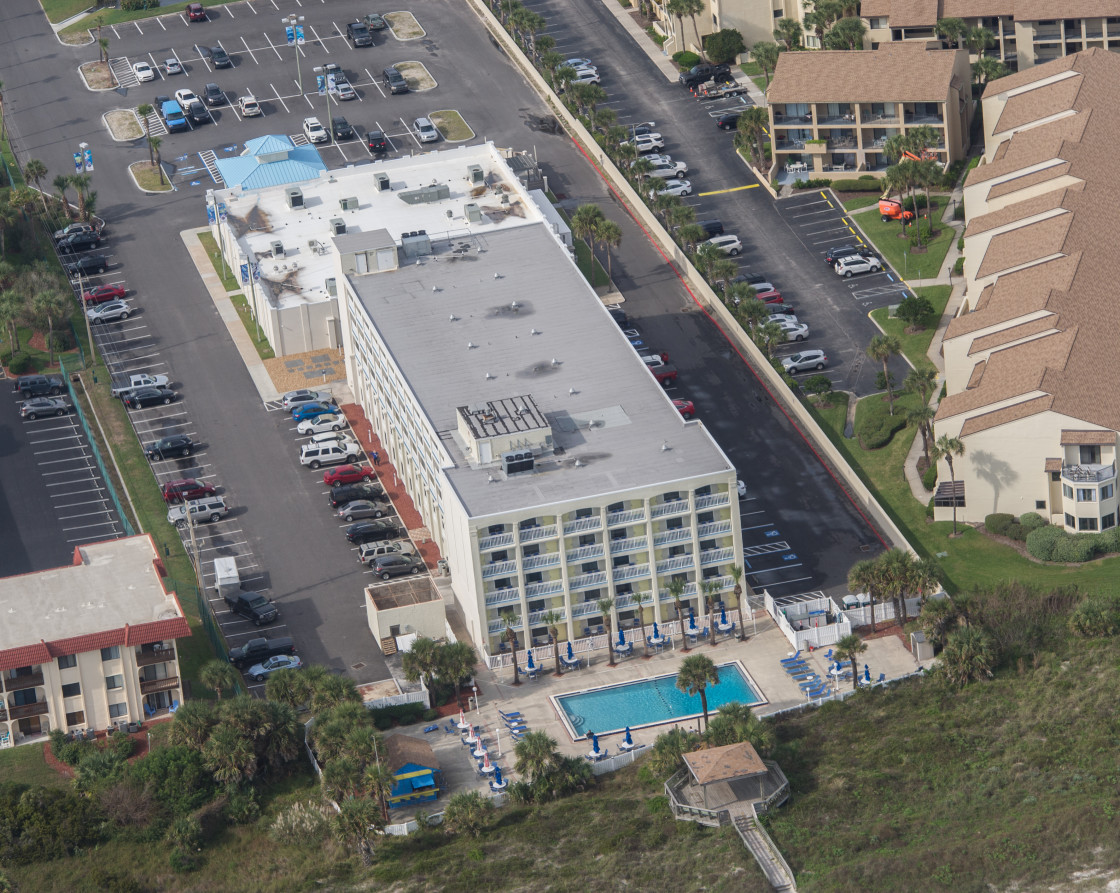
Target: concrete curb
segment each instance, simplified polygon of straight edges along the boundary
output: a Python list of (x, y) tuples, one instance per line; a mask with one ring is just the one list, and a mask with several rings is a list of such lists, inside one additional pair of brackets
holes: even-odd
[(649, 36), (646, 32), (637, 25), (629, 11), (621, 7), (617, 0), (602, 0), (604, 6), (616, 19), (628, 33), (637, 45), (661, 71), (671, 83), (677, 83), (680, 69), (663, 50)]
[[(168, 179), (169, 189), (163, 190), (153, 190), (142, 187), (139, 183), (132, 169), (135, 164), (145, 164), (145, 162), (140, 161), (131, 163), (128, 167), (128, 171), (131, 178), (138, 189), (142, 192), (149, 195), (161, 195), (170, 192), (178, 191), (171, 181), (171, 178), (164, 168), (164, 175)], [(159, 167), (163, 168), (163, 163), (161, 162)]]
[[(119, 108), (106, 111), (102, 116), (102, 120), (110, 136), (115, 142), (122, 143), (133, 143), (140, 139), (144, 139), (145, 135), (143, 125), (136, 113), (134, 109), (126, 108)], [(121, 138), (116, 136), (108, 120), (108, 115), (114, 112), (131, 112), (141, 130), (140, 136), (133, 138)]]
[(77, 70), (80, 78), (83, 84), (89, 92), (108, 92), (117, 90), (119, 86), (113, 86), (105, 88), (94, 88), (90, 86), (82, 69), (84, 65), (93, 64), (90, 62), (80, 63)]

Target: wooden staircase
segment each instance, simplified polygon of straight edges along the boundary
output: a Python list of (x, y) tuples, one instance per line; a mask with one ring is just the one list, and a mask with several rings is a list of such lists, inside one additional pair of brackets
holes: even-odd
[(759, 824), (754, 813), (737, 812), (732, 815), (735, 827), (744, 843), (755, 858), (774, 890), (783, 893), (795, 893), (796, 887), (792, 872), (769, 836)]

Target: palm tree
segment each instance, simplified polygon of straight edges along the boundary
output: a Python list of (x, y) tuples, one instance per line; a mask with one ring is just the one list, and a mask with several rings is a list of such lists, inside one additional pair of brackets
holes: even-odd
[(697, 223), (688, 223), (681, 226), (677, 234), (680, 240), (684, 245), (687, 251), (692, 252), (697, 244), (703, 241), (707, 238), (707, 231)]
[(996, 647), (990, 635), (983, 628), (969, 626), (956, 630), (948, 635), (945, 646), (941, 654), (941, 667), (947, 679), (953, 684), (962, 686), (970, 682), (992, 677), (997, 654)]
[(713, 284), (720, 284), (721, 290), (725, 291), (729, 283), (739, 272), (738, 264), (728, 258), (722, 258), (713, 263), (710, 268), (710, 279)]
[(469, 642), (463, 641), (449, 642), (438, 649), (436, 657), (437, 673), (441, 680), (454, 680), (456, 691), (456, 702), (461, 708), (462, 704), (461, 692), (463, 680), (471, 677), (478, 662), (478, 655), (476, 650)]
[(901, 353), (901, 341), (896, 335), (880, 334), (873, 337), (866, 351), (869, 358), (881, 362), (887, 391), (890, 410), (890, 414), (893, 415), (893, 392), (888, 364), (891, 357)]
[(919, 395), (922, 404), (928, 404), (937, 383), (938, 373), (935, 367), (931, 365), (923, 365), (914, 369), (909, 373), (904, 381), (904, 388)]
[[(743, 572), (742, 566), (732, 564), (728, 570), (735, 584), (733, 592), (736, 598), (739, 611), (740, 630), (739, 639), (741, 642), (745, 641), (745, 617), (743, 595), (744, 597), (744, 588), (742, 584)], [(750, 603), (748, 597), (748, 608)]]
[(750, 52), (751, 59), (757, 64), (764, 74), (766, 89), (769, 85), (769, 73), (775, 69), (780, 53), (784, 48), (775, 43), (767, 41), (761, 41), (753, 45)]
[(275, 774), (281, 766), (295, 759), (300, 753), (304, 735), (304, 727), (299, 721), (295, 709), (288, 705), (277, 701), (267, 701), (263, 704), (271, 730), (264, 745), (262, 754), (269, 769)]
[(959, 438), (943, 434), (935, 442), (931, 451), (932, 461), (938, 462), (944, 459), (949, 467), (953, 491), (952, 495), (953, 511), (953, 535), (957, 535), (957, 501), (955, 483), (955, 473), (953, 456), (962, 457), (966, 449), (963, 443)]
[(773, 728), (770, 724), (764, 724), (753, 712), (749, 706), (736, 702), (729, 702), (720, 706), (716, 714), (710, 721), (707, 732), (704, 737), (709, 747), (718, 747), (747, 741), (760, 753), (764, 754), (772, 750), (775, 743)]
[(208, 662), (202, 666), (199, 672), (199, 680), (205, 687), (214, 691), (220, 702), (223, 690), (232, 690), (236, 687), (240, 677), (237, 672), (229, 662), (215, 659)]
[(697, 266), (709, 281), (712, 277), (712, 270), (715, 264), (724, 260), (725, 256), (721, 248), (706, 241), (698, 246), (694, 254), (694, 261)]
[(20, 352), (20, 344), (18, 327), (25, 317), (27, 309), (27, 302), (26, 295), (21, 291), (13, 289), (6, 289), (0, 293), (0, 321), (8, 333), (12, 354)]
[(866, 592), (868, 594), (872, 632), (876, 632), (875, 605), (881, 593), (882, 574), (877, 560), (868, 559), (857, 562), (850, 569), (848, 575), (848, 587), (854, 593)]
[(232, 787), (241, 780), (252, 778), (256, 769), (256, 756), (252, 743), (232, 726), (224, 724), (218, 725), (202, 747), (203, 763), (212, 774), (217, 783)]
[(150, 156), (153, 152), (155, 156), (155, 164), (157, 165), (160, 175), (160, 184), (165, 186), (166, 180), (162, 166), (162, 162), (161, 158), (160, 149), (162, 142), (161, 138), (157, 136), (148, 135), (147, 140), (150, 151)]
[(560, 755), (557, 749), (557, 742), (542, 731), (529, 731), (516, 743), (514, 751), (516, 757), (515, 770), (532, 783), (545, 776), (558, 765)]
[(347, 846), (351, 846), (359, 853), (364, 867), (372, 865), (372, 847), (370, 841), (379, 833), (384, 824), (376, 804), (364, 798), (348, 798), (339, 803), (339, 813), (332, 818), (332, 833), (337, 840)]
[(519, 670), (517, 659), (518, 646), (516, 633), (514, 627), (519, 621), (518, 616), (512, 612), (508, 612), (503, 617), (506, 625), (505, 634), (506, 639), (510, 646), (512, 655), (512, 661), (514, 672), (514, 679), (512, 684), (515, 686), (520, 685)]
[[(53, 367), (55, 343), (53, 339), (54, 322), (65, 318), (68, 307), (68, 301), (60, 292), (54, 289), (48, 289), (35, 295), (32, 302), (33, 311), (47, 322), (48, 334), (47, 340), (49, 353), (49, 362)], [(228, 663), (217, 661), (225, 666), (229, 667)]]
[(1010, 71), (1000, 60), (986, 56), (978, 59), (971, 65), (973, 77), (977, 84), (987, 83), (1006, 76)]
[(802, 48), (803, 25), (797, 19), (787, 18), (781, 18), (773, 32), (775, 39), (784, 42), (788, 50), (797, 50)]
[(947, 41), (954, 47), (960, 47), (962, 39), (968, 30), (968, 25), (963, 19), (954, 17), (947, 17), (938, 20), (935, 27), (936, 33)]
[(764, 351), (768, 359), (773, 359), (776, 348), (786, 342), (786, 332), (777, 322), (768, 321), (753, 329), (753, 338), (760, 349)]
[(766, 135), (769, 122), (768, 113), (765, 108), (753, 106), (741, 115), (737, 127), (737, 142), (744, 146), (749, 147), (757, 169), (761, 171), (765, 170), (765, 155), (763, 139)]
[(985, 50), (993, 45), (995, 41), (995, 37), (992, 31), (984, 27), (977, 26), (968, 28), (964, 35), (964, 40), (966, 45), (969, 49), (971, 54), (978, 57), (982, 56)]
[(29, 159), (24, 165), (24, 177), (32, 182), (39, 193), (43, 205), (44, 213), (48, 213), (46, 197), (40, 186), (40, 181), (47, 177), (48, 169), (44, 163), (36, 159)]
[(391, 771), (378, 761), (367, 766), (362, 776), (362, 787), (366, 794), (375, 798), (380, 808), (382, 821), (387, 824), (389, 820), (389, 806), (395, 781)]
[(702, 43), (698, 31), (696, 16), (704, 12), (705, 6), (703, 0), (668, 0), (666, 9), (680, 20), (687, 16), (691, 18), (696, 36), (696, 44), (703, 53)]
[[(70, 177), (65, 174), (57, 174), (53, 180), (52, 184), (58, 194), (59, 201), (69, 221), (73, 216), (69, 202), (66, 193), (71, 184)], [(0, 250), (1, 255), (3, 250)]]
[(197, 750), (203, 746), (217, 722), (216, 710), (211, 702), (200, 700), (188, 700), (182, 704), (176, 713), (167, 737), (168, 744), (182, 744)]
[(636, 606), (638, 619), (646, 656), (649, 656), (649, 646), (646, 635), (646, 624), (644, 618), (644, 607), (645, 603), (651, 601), (652, 597), (650, 592), (645, 590), (631, 592), (631, 596)]
[(326, 674), (314, 684), (311, 693), (311, 708), (313, 713), (320, 713), (330, 708), (349, 702), (361, 703), (361, 696), (352, 680), (340, 675)]
[(694, 208), (685, 204), (679, 196), (666, 196), (673, 200), (666, 205), (665, 220), (673, 227), (681, 228), (696, 221), (696, 213)]
[[(145, 139), (151, 136), (150, 132), (149, 117), (154, 111), (153, 105), (148, 103), (144, 103), (137, 107), (137, 113), (141, 119), (143, 126)], [(155, 162), (151, 145), (149, 142), (150, 160), (150, 165), (154, 166)]]
[(99, 50), (99, 62), (107, 62), (109, 43), (108, 39), (104, 38), (99, 38), (97, 42)]
[(449, 800), (443, 814), (443, 825), (449, 833), (460, 833), (479, 838), (492, 819), (495, 808), (493, 801), (489, 797), (484, 797), (477, 791), (455, 793)]
[(409, 650), (402, 655), (402, 670), (406, 679), (410, 682), (422, 681), (426, 688), (431, 689), (439, 658), (440, 646), (431, 638), (421, 636), (414, 639)]
[(684, 578), (679, 576), (674, 576), (669, 582), (666, 587), (668, 592), (674, 601), (678, 621), (680, 625), (680, 633), (682, 647), (682, 651), (686, 653), (690, 650), (687, 646), (687, 640), (685, 637), (685, 624), (683, 612), (683, 605), (681, 598), (686, 588), (686, 582)]
[(714, 648), (717, 644), (715, 634), (714, 612), (721, 590), (721, 586), (718, 580), (712, 579), (705, 579), (700, 582), (700, 588), (703, 594), (705, 610), (709, 625), (709, 645)]
[(35, 209), (36, 202), (35, 193), (29, 188), (25, 186), (20, 186), (11, 189), (8, 195), (8, 201), (11, 206), (19, 211), (21, 218), (27, 221), (33, 239), (37, 239), (37, 231)]
[(927, 639), (934, 648), (939, 650), (944, 647), (948, 636), (958, 625), (959, 617), (956, 604), (948, 598), (927, 600), (923, 605), (919, 620), (922, 630), (925, 634)]
[(646, 176), (654, 169), (652, 164), (646, 157), (640, 157), (630, 166), (629, 171), (630, 175), (636, 179), (638, 183), (638, 188), (641, 192)]
[(923, 444), (923, 450), (927, 465), (930, 465), (930, 447), (933, 434), (932, 423), (937, 411), (930, 406), (924, 405), (907, 410), (907, 425), (918, 428)]
[(608, 259), (608, 279), (613, 280), (612, 254), (609, 249), (620, 247), (623, 233), (619, 224), (612, 220), (604, 219), (595, 228), (595, 237), (602, 245)]
[(78, 194), (79, 208), (79, 217), (84, 220), (88, 219), (86, 213), (86, 207), (88, 188), (91, 181), (91, 175), (87, 173), (81, 173), (70, 175), (70, 182)]
[(574, 235), (578, 238), (583, 239), (594, 256), (593, 238), (595, 233), (595, 229), (604, 218), (601, 208), (594, 204), (583, 204), (578, 207), (571, 217), (571, 228)]
[(546, 624), (553, 648), (554, 666), (554, 676), (562, 676), (559, 654), (558, 633), (558, 624), (563, 618), (562, 614), (554, 610), (550, 610), (542, 616), (542, 621)]
[[(904, 206), (905, 194), (909, 184), (909, 177), (906, 169), (901, 164), (893, 164), (884, 171), (883, 181), (884, 191), (883, 196), (884, 198), (892, 193), (896, 195), (900, 208)], [(899, 218), (902, 227), (901, 231), (904, 235), (906, 225), (905, 214), (900, 214)], [(884, 215), (882, 218), (883, 222), (887, 222), (889, 218)]]
[(688, 696), (699, 695), (701, 701), (705, 730), (708, 726), (708, 710), (706, 694), (707, 685), (718, 685), (720, 680), (718, 669), (707, 655), (691, 655), (682, 661), (678, 671), (676, 687)]
[(604, 624), (606, 632), (609, 663), (611, 667), (615, 666), (615, 656), (612, 624), (613, 610), (615, 606), (615, 600), (612, 596), (598, 599), (597, 604), (604, 617)]
[(867, 646), (858, 635), (849, 634), (838, 641), (835, 647), (834, 656), (838, 664), (850, 660), (853, 676), (853, 690), (858, 689), (858, 661), (861, 655), (867, 650)]

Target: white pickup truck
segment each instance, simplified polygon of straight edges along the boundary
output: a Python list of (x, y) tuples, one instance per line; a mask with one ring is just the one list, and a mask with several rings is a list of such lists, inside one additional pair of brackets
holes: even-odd
[(114, 377), (111, 386), (111, 396), (124, 398), (135, 389), (143, 387), (157, 387), (169, 385), (169, 378), (165, 375), (153, 375), (145, 373)]

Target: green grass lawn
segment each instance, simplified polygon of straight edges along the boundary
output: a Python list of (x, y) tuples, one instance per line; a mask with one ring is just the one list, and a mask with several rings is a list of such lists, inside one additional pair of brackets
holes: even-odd
[(225, 262), (214, 238), (210, 232), (199, 233), (199, 240), (205, 248), (214, 270), (219, 276), (227, 292), (238, 291), (242, 286), (234, 275), (232, 268)]
[(44, 756), (44, 745), (40, 743), (26, 745), (0, 750), (0, 781), (42, 786), (56, 788), (69, 786), (70, 781), (47, 765)]
[(750, 61), (751, 62), (741, 63), (739, 67), (756, 85), (764, 94), (768, 86), (768, 82), (760, 67), (756, 62)]
[[(847, 210), (851, 211), (878, 204), (879, 196), (875, 194), (860, 194), (836, 193), (838, 196), (843, 195), (848, 195), (852, 196), (842, 200), (843, 207)], [(857, 219), (862, 221), (869, 215), (865, 214), (860, 214)]]
[[(860, 214), (853, 218), (876, 248), (909, 283), (921, 285), (921, 280), (935, 278), (940, 274), (946, 254), (958, 236), (952, 227), (939, 223), (938, 235), (928, 245), (927, 254), (913, 254), (908, 240), (899, 238), (900, 224), (896, 221), (882, 222), (876, 213)], [(934, 219), (939, 220), (944, 207), (935, 199)]]
[[(592, 251), (584, 240), (573, 237), (577, 266), (592, 287), (609, 285), (609, 278), (607, 272), (603, 267), (597, 257), (593, 257)], [(571, 218), (567, 211), (558, 207), (556, 209), (568, 225), (571, 226)], [(550, 195), (550, 199), (555, 201), (555, 197)]]
[[(145, 10), (102, 9), (94, 15), (87, 16), (64, 30), (63, 34), (83, 33), (96, 28), (96, 19), (100, 17), (104, 26), (181, 12), (186, 8), (189, 0), (180, 0), (180, 2), (170, 2)], [(56, 24), (91, 7), (88, 0), (41, 0), (51, 22)], [(210, 7), (224, 5), (238, 0), (205, 0), (203, 6)]]
[(238, 293), (229, 296), (237, 311), (240, 319), (251, 339), (258, 354), (261, 359), (272, 359), (275, 355), (267, 339), (259, 329), (244, 293)]
[(888, 334), (897, 336), (902, 344), (903, 353), (914, 366), (933, 365), (928, 356), (928, 352), (939, 322), (952, 291), (951, 286), (930, 286), (914, 289), (915, 293), (929, 300), (934, 308), (934, 313), (923, 321), (924, 328), (914, 333), (906, 333), (906, 324), (902, 320), (889, 317), (889, 308), (879, 308), (871, 312), (872, 319)]

